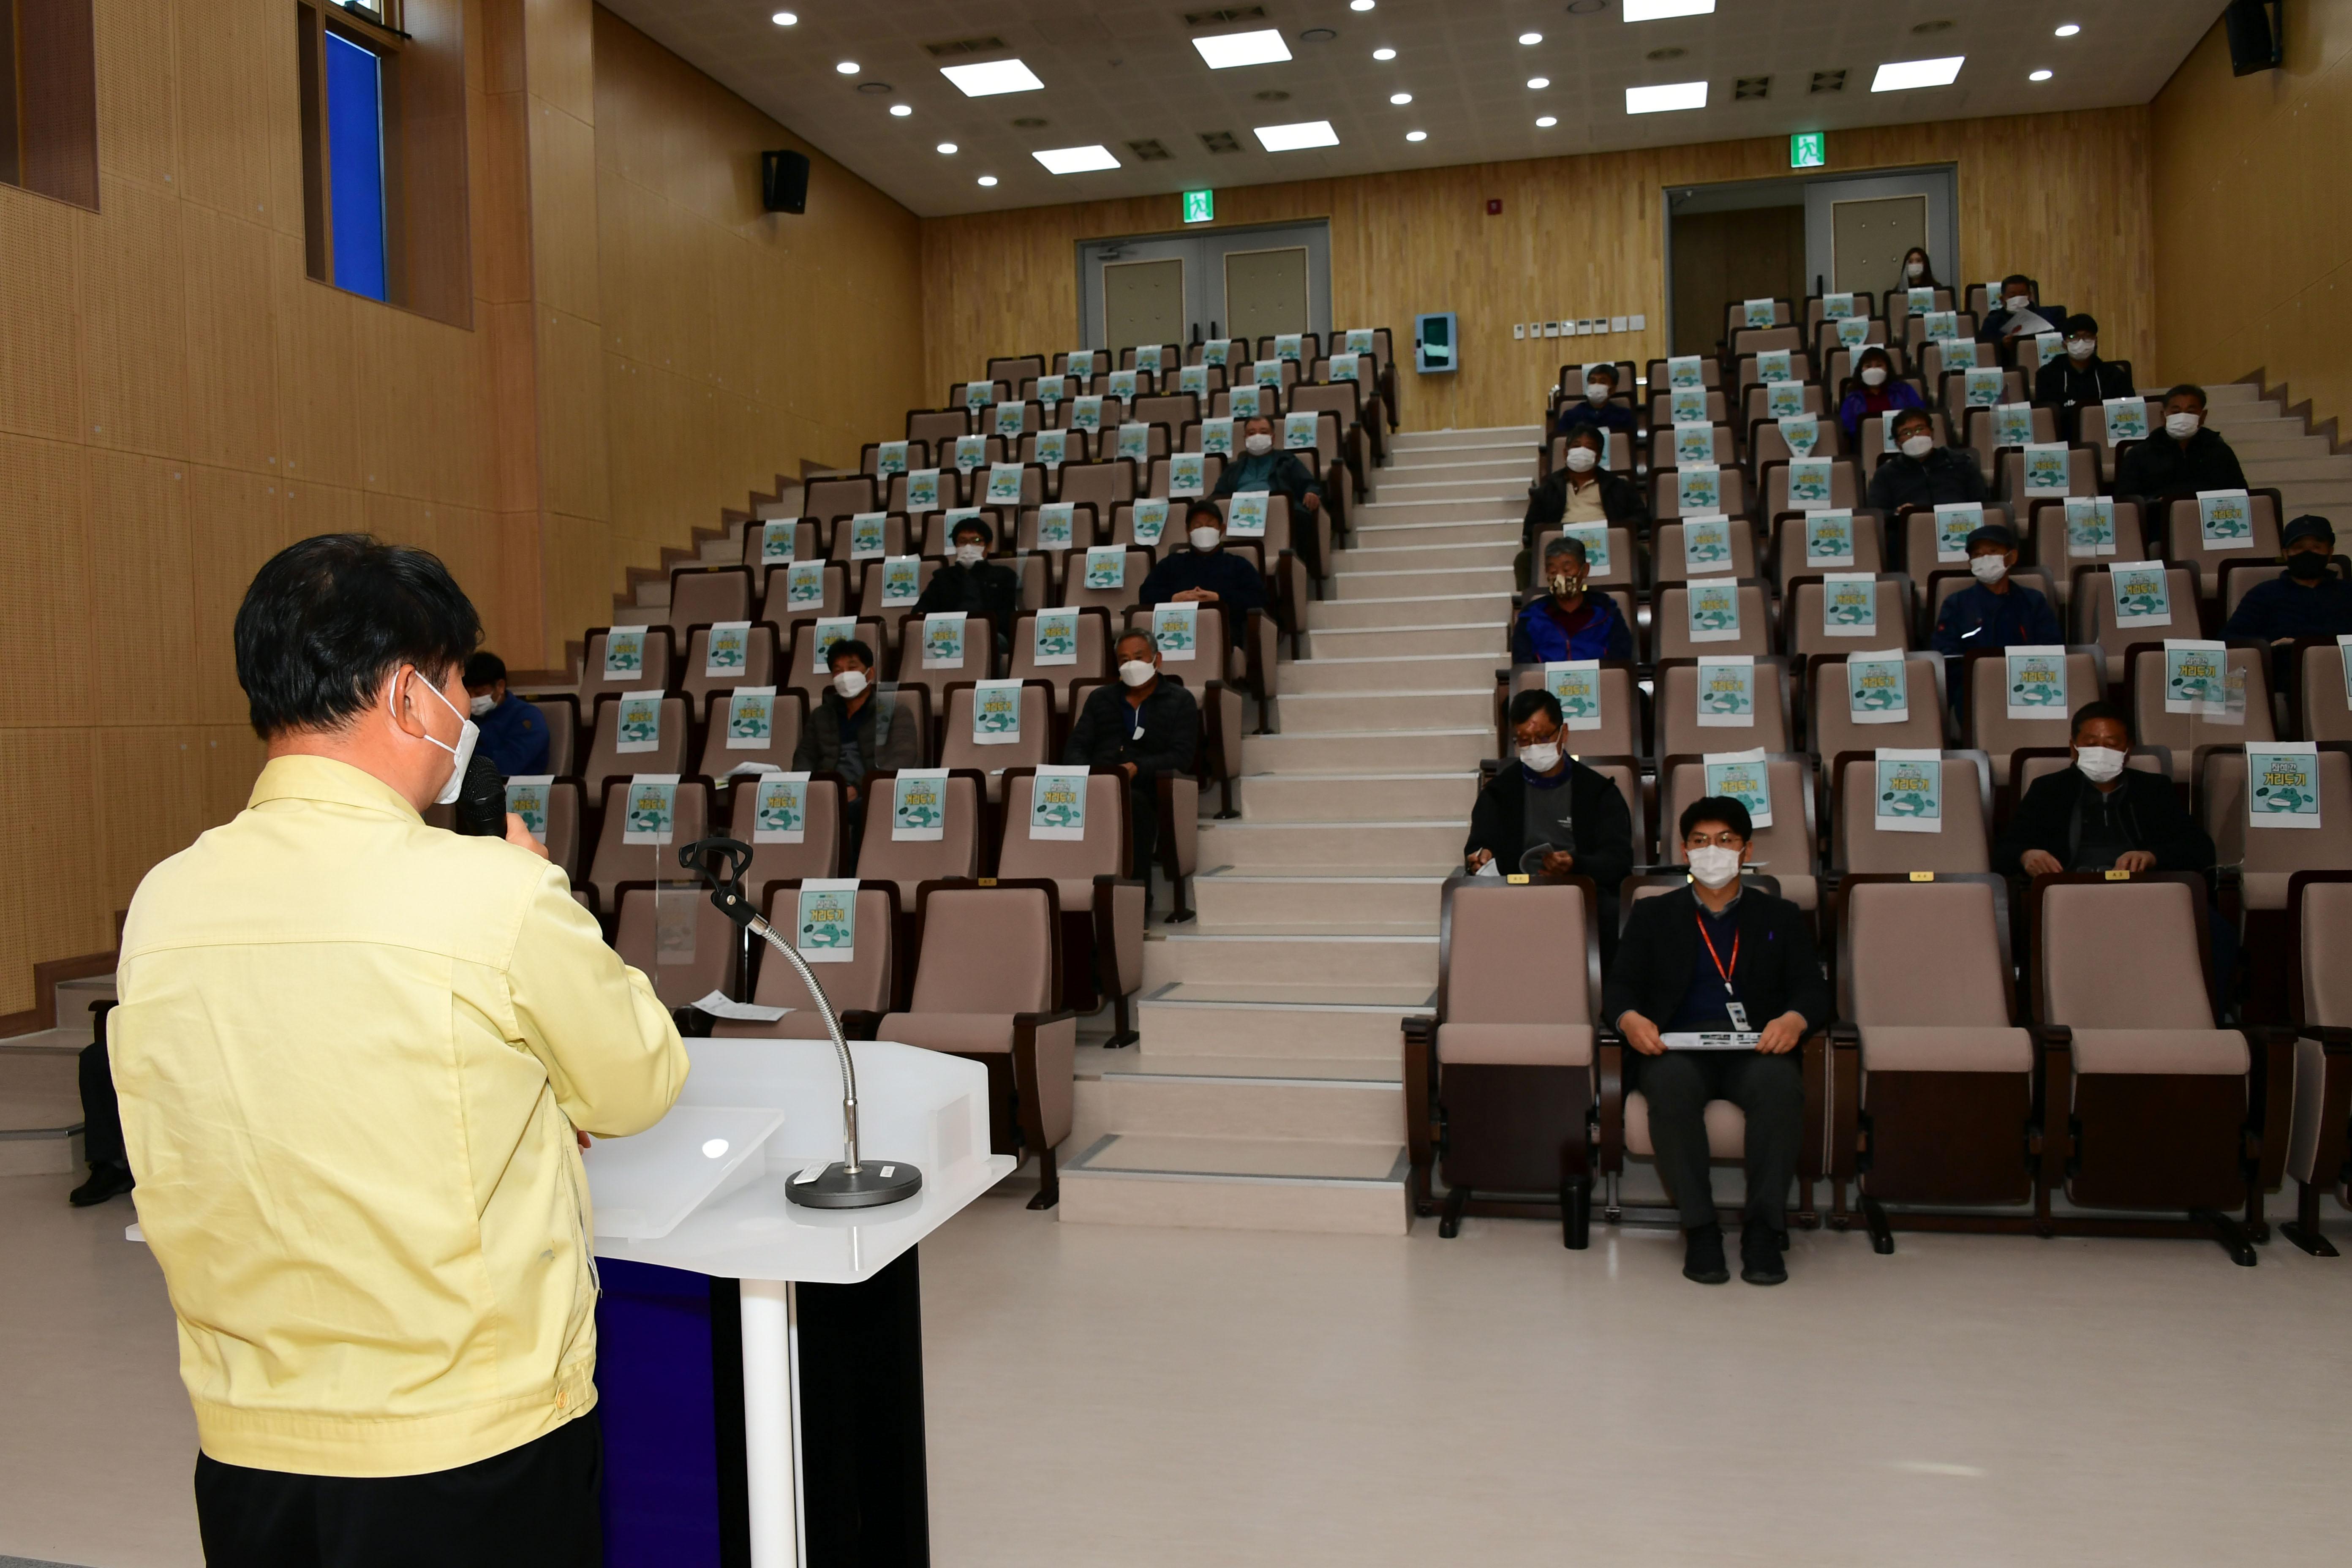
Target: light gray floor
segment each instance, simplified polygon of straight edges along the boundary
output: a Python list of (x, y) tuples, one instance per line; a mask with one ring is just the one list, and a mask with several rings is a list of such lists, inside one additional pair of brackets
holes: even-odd
[[(2276, 1241), (2246, 1270), (2209, 1243), (1903, 1237), (1895, 1258), (1875, 1258), (1861, 1236), (1799, 1235), (1787, 1287), (1702, 1289), (1681, 1281), (1672, 1234), (1632, 1231), (1570, 1255), (1550, 1225), (1474, 1220), (1450, 1243), (1423, 1221), (1408, 1240), (1058, 1226), (1008, 1184), (923, 1248), (934, 1559), (943, 1568), (1407, 1565), (1617, 1561), (1631, 1564), (2314, 1564), (2343, 1561), (2343, 1436), (2352, 1420), (2352, 1259), (2314, 1260)], [(0, 1551), (104, 1568), (194, 1564), (191, 1423), (176, 1381), (168, 1305), (145, 1249), (119, 1240), (130, 1205), (70, 1212), (62, 1176), (0, 1180)], [(2330, 1207), (2330, 1234), (2352, 1247), (2352, 1224)]]

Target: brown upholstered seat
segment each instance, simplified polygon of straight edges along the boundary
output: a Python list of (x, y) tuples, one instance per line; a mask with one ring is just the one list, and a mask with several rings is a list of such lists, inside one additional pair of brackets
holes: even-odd
[(965, 771), (950, 774), (943, 794), (944, 819), (939, 839), (902, 837), (893, 821), (897, 770), (879, 770), (867, 774), (868, 810), (864, 815), (863, 837), (856, 864), (861, 879), (895, 884), (901, 910), (912, 910), (918, 888), (925, 881), (977, 877), (981, 869), (984, 820), (982, 777)]
[[(847, 1038), (874, 1038), (876, 1026), (895, 1002), (898, 899), (894, 885), (861, 881), (856, 894), (855, 936), (850, 962), (810, 965)], [(748, 950), (757, 975), (751, 1000), (758, 1005), (789, 1009), (775, 1022), (717, 1019), (709, 1030), (713, 1037), (829, 1039), (811, 993), (789, 961), (763, 941), (754, 940)], [(761, 900), (766, 918), (788, 937), (794, 927), (801, 879), (767, 883)]]
[[(1785, 691), (1785, 663), (1778, 656), (1755, 658), (1753, 724), (1702, 727), (1698, 722), (1699, 668), (1693, 658), (1661, 663), (1656, 671), (1655, 745), (1659, 756), (1759, 749), (1776, 753), (1792, 750)], [(1697, 645), (1707, 656), (1733, 645)], [(1678, 606), (1667, 613), (1682, 614)]]
[(1989, 871), (1991, 826), (1990, 762), (1980, 752), (1947, 751), (1940, 761), (1940, 830), (1930, 832), (1888, 830), (1881, 826), (1877, 815), (1876, 762), (1872, 754), (1848, 752), (1828, 759), (1832, 791), (1829, 855), (1832, 872), (1902, 872), (1976, 873)]
[(641, 668), (632, 670), (606, 670), (608, 627), (592, 627), (586, 635), (576, 692), (583, 715), (592, 715), (596, 700), (604, 694), (650, 689), (668, 689), (674, 686), (673, 670), (677, 663), (677, 646), (667, 625), (647, 625), (642, 647)]
[(1002, 879), (1053, 879), (1062, 917), (1065, 988), (1061, 1004), (1081, 1014), (1094, 1013), (1109, 998), (1116, 1007), (1114, 1044), (1128, 1044), (1136, 1037), (1129, 1016), (1130, 999), (1142, 982), (1146, 883), (1129, 863), (1131, 848), (1128, 783), (1116, 768), (1097, 769), (1087, 776), (1082, 839), (1033, 837), (1030, 806), (1036, 769), (1007, 769), (1003, 779), (1003, 837), (994, 863)]
[(618, 695), (606, 695), (595, 704), (592, 743), (579, 773), (592, 793), (599, 793), (607, 780), (635, 773), (677, 773), (685, 771), (690, 729), (688, 702), (683, 696), (667, 696), (660, 701), (658, 731), (650, 752), (621, 752), (619, 724), (621, 700)]
[(2282, 1233), (2305, 1251), (2333, 1258), (2336, 1250), (2319, 1234), (2321, 1194), (2333, 1190), (2340, 1204), (2352, 1207), (2352, 871), (2319, 871), (2297, 876), (2290, 891), (2292, 982), (2294, 995), (2292, 1097), (2283, 1173), (2295, 1178), (2298, 1194), (2296, 1217), (2281, 1225)]
[(691, 714), (698, 723), (711, 716), (709, 705), (711, 694), (739, 687), (773, 686), (781, 656), (775, 626), (765, 622), (751, 624), (744, 637), (742, 663), (739, 666), (710, 669), (709, 653), (711, 626), (698, 625), (684, 635), (686, 650), (678, 687), (688, 700)]
[[(2320, 823), (2316, 830), (2251, 827), (2246, 790), (2246, 758), (2242, 748), (2217, 748), (2207, 752), (2197, 791), (2205, 827), (2214, 840), (2219, 866), (2235, 868), (2251, 923), (2258, 913), (2284, 914), (2293, 876), (2305, 870), (2352, 871), (2352, 755), (2340, 749), (2322, 749), (2315, 757)], [(2249, 925), (2248, 942), (2283, 942), (2285, 932), (2272, 921), (2264, 921), (2258, 939), (2254, 924)], [(2266, 1012), (2273, 1019), (2286, 1016), (2283, 1008)]]
[(789, 769), (805, 721), (803, 693), (780, 690), (771, 711), (770, 734), (763, 740), (734, 746), (730, 744), (733, 691), (720, 689), (710, 693), (710, 710), (698, 762), (693, 771), (717, 780), (741, 767), (752, 772), (761, 771), (755, 763), (779, 770)]
[[(1907, 653), (1905, 661), (1905, 719), (1895, 723), (1861, 723), (1854, 719), (1845, 652), (1817, 653), (1807, 660), (1807, 749), (1816, 756), (1833, 757), (1843, 752), (1886, 747), (1937, 748), (1946, 744), (1945, 660), (1930, 651)], [(1890, 644), (1881, 644), (1867, 651), (1881, 652)]]
[(2274, 736), (2268, 678), (2269, 662), (2259, 648), (2230, 647), (2221, 652), (2228, 672), (2243, 681), (2244, 709), (2240, 715), (2210, 715), (2168, 712), (2166, 709), (2166, 650), (2160, 646), (2135, 645), (2126, 654), (2126, 684), (2134, 734), (2142, 745), (2168, 747), (2172, 760), (2174, 783), (2189, 783), (2199, 749), (2218, 745), (2269, 742)]
[[(1772, 804), (1772, 824), (1756, 829), (1751, 838), (1751, 858), (1774, 877), (1782, 896), (1811, 914), (1821, 902), (1815, 847), (1818, 839), (1813, 761), (1803, 753), (1767, 754), (1766, 773)], [(1704, 756), (1669, 755), (1661, 760), (1658, 785), (1658, 819), (1662, 826), (1660, 863), (1679, 868), (1687, 862), (1679, 837), (1664, 826), (1677, 823), (1683, 807), (1706, 795)]]
[(622, 881), (666, 882), (684, 876), (676, 855), (678, 849), (704, 837), (709, 816), (709, 791), (705, 781), (683, 778), (677, 786), (672, 830), (660, 844), (626, 842), (628, 777), (610, 780), (600, 792), (604, 805), (602, 826), (583, 883), (593, 899), (591, 907), (605, 916), (615, 913), (614, 891)]
[[(733, 922), (709, 900), (698, 882), (667, 881), (657, 884), (632, 880), (613, 889), (619, 904), (614, 945), (624, 962), (646, 973), (661, 1003), (674, 1010), (688, 1005), (715, 990), (730, 996), (736, 986), (739, 932)], [(674, 902), (688, 906), (673, 916), (687, 939), (681, 946), (666, 946), (660, 939), (664, 905)]]
[(2066, 688), (2063, 700), (2023, 719), (2009, 714), (2006, 657), (1997, 652), (1969, 658), (1962, 667), (1967, 683), (1964, 733), (1970, 746), (1987, 754), (1996, 787), (2012, 786), (2011, 755), (2025, 749), (2066, 748), (2071, 742), (2071, 715), (2084, 705), (2106, 694), (2103, 662), (2094, 651), (2069, 647), (2064, 663)]
[(755, 890), (777, 880), (836, 878), (844, 856), (844, 820), (840, 780), (832, 773), (819, 773), (810, 778), (804, 799), (804, 817), (799, 842), (760, 842), (755, 820), (756, 791), (753, 781), (744, 778), (719, 795), (729, 811), (729, 836), (751, 847), (751, 858), (743, 875), (743, 886)]

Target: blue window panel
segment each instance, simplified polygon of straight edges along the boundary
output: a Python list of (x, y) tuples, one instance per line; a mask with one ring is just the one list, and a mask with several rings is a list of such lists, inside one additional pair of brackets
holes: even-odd
[(334, 282), (343, 289), (381, 300), (387, 300), (381, 62), (376, 55), (331, 32), (326, 37), (326, 89), (333, 239)]

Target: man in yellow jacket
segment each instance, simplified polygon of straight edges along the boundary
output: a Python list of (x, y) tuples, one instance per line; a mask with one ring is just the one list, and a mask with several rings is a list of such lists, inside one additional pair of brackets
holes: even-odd
[(150, 872), (129, 910), (110, 1036), (139, 1218), (168, 1285), (201, 1443), (194, 1486), (206, 1560), (214, 1565), (588, 1565), (600, 1562), (601, 1444), (593, 1410), (595, 1270), (581, 1135), (636, 1133), (667, 1113), (688, 1069), (681, 1040), (644, 975), (622, 963), (517, 817), (504, 839), (459, 837), (425, 825), (420, 809), (454, 796), (474, 740), (461, 668), (480, 637), (478, 615), (438, 560), (359, 535), (328, 535), (294, 544), (262, 567), (235, 623), (237, 673), (268, 756), (246, 811)]

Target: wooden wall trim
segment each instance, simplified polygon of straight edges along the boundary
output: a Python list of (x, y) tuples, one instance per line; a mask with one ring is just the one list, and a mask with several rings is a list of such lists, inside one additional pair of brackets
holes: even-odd
[(59, 982), (112, 974), (118, 961), (118, 952), (110, 951), (36, 963), (33, 966), (34, 1005), (30, 1009), (0, 1016), (0, 1039), (41, 1032), (58, 1027), (55, 988)]

